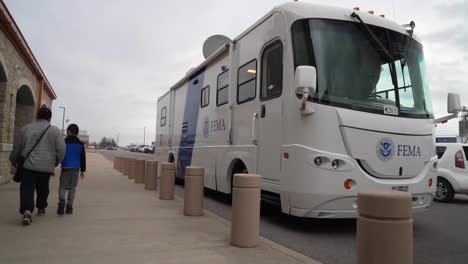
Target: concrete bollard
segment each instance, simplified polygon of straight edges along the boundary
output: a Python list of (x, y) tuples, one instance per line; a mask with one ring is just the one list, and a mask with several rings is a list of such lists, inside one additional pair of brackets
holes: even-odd
[(122, 157), (118, 156), (114, 157), (114, 158), (116, 161), (116, 169), (118, 172), (122, 172), (122, 168), (121, 170), (122, 164)]
[(115, 155), (113, 159), (115, 164), (115, 165), (114, 169), (118, 171), (119, 171), (119, 161), (120, 157), (116, 156)]
[(146, 161), (146, 171), (144, 180), (145, 184), (145, 190), (156, 190), (157, 186), (157, 176), (158, 162), (156, 161)]
[(129, 158), (129, 166), (128, 173), (129, 171), (128, 178), (129, 179), (133, 179), (134, 181), (135, 177), (135, 167), (136, 159), (132, 158)]
[(123, 157), (119, 157), (119, 164), (118, 168), (117, 168), (120, 173), (123, 173)]
[(122, 157), (122, 173), (124, 176), (128, 176), (129, 163), (129, 159), (126, 157)]
[(138, 184), (142, 184), (144, 183), (145, 169), (145, 160), (143, 159), (137, 159), (135, 160), (134, 175), (135, 183)]
[(249, 174), (235, 174), (233, 181), (232, 206), (231, 244), (238, 247), (245, 247), (245, 248), (258, 246), (260, 239), (260, 218), (261, 178), (259, 175)]
[(162, 163), (161, 166), (160, 187), (159, 199), (164, 200), (173, 200), (174, 198), (174, 192), (175, 178), (176, 168), (174, 163)]
[(204, 187), (204, 168), (188, 166), (185, 171), (185, 179), (184, 210), (184, 214), (188, 216), (199, 216), (203, 215), (203, 209)]
[(387, 191), (389, 192), (361, 193), (358, 194), (358, 211), (359, 215), (357, 221), (357, 264), (372, 264), (376, 263), (383, 264), (413, 264), (413, 231), (412, 208), (412, 198), (410, 193), (395, 191)]

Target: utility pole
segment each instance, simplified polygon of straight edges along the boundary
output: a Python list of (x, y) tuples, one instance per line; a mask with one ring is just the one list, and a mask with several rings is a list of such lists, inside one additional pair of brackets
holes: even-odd
[(64, 134), (64, 130), (65, 116), (65, 107), (58, 107), (63, 109), (63, 113), (62, 126), (62, 137)]

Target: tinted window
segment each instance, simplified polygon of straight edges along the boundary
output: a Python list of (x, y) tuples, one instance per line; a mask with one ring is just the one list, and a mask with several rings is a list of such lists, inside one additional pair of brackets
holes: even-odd
[(277, 42), (265, 50), (262, 57), (261, 99), (267, 99), (276, 97), (280, 95), (282, 91), (283, 73), (283, 48), (281, 43)]
[(468, 147), (465, 147), (464, 145), (463, 150), (465, 155), (465, 159), (468, 160)]
[(294, 23), (291, 30), (292, 32), (292, 38), (294, 54), (294, 61), (295, 67), (304, 65), (311, 66), (316, 66), (315, 59), (313, 53), (309, 23), (307, 20), (299, 20)]
[(445, 152), (446, 151), (446, 147), (441, 146), (437, 146), (436, 149), (436, 153), (438, 157), (438, 159), (441, 159)]
[(257, 62), (256, 60), (252, 60), (239, 68), (238, 75), (238, 87), (237, 100), (239, 104), (252, 100), (256, 97), (256, 84)]
[[(368, 25), (377, 39), (389, 52), (392, 56), (387, 56), (371, 37), (365, 34), (360, 24), (355, 22), (326, 19), (310, 19), (308, 26), (300, 22), (291, 28), (292, 35), (295, 65), (306, 64), (315, 64), (317, 71), (317, 88), (316, 93), (310, 96), (310, 100), (320, 103), (361, 111), (385, 114), (383, 110), (387, 107), (398, 110), (393, 112), (400, 116), (429, 119), (433, 117), (431, 97), (426, 74), (422, 46), (416, 41), (409, 41), (407, 34), (403, 34), (386, 28)], [(407, 47), (402, 48), (402, 43), (408, 43)], [(306, 32), (307, 26), (310, 32)], [(405, 67), (401, 66), (405, 63)]]
[(163, 107), (161, 110), (160, 127), (161, 125), (161, 127), (166, 125), (166, 119), (167, 111), (167, 107)]
[(210, 88), (208, 85), (207, 87), (203, 88), (201, 92), (201, 106), (202, 108), (208, 106), (209, 104)]
[(256, 78), (256, 60), (254, 60), (250, 62), (239, 68), (238, 79), (238, 84), (242, 84)]
[(256, 84), (255, 80), (248, 82), (243, 84), (238, 87), (238, 97), (239, 103), (241, 103), (249, 101), (255, 98), (255, 88)]
[(229, 77), (229, 71), (225, 71), (218, 76), (217, 85), (217, 106), (223, 105), (227, 103), (228, 101), (228, 97)]

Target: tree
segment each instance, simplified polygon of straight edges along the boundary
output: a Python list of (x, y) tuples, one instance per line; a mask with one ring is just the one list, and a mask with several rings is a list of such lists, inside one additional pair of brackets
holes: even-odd
[(103, 137), (100, 142), (99, 145), (99, 147), (103, 148), (110, 147), (108, 146), (116, 147), (117, 145), (114, 139), (113, 138), (109, 138)]

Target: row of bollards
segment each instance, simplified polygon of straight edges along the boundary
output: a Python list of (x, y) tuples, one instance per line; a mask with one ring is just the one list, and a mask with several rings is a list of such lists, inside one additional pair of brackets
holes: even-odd
[[(247, 174), (235, 174), (233, 180), (232, 209), (231, 242), (232, 245), (240, 247), (254, 247), (258, 245), (260, 241), (260, 195), (261, 178), (259, 175)], [(135, 183), (145, 183), (145, 190), (155, 190), (157, 185), (157, 177), (158, 165), (157, 161), (146, 161), (138, 159), (122, 157), (114, 157), (114, 168), (123, 174), (128, 176), (129, 179), (134, 179)], [(203, 215), (204, 187), (204, 168), (192, 166), (187, 166), (185, 172), (184, 207), (184, 215), (191, 216), (199, 216)], [(174, 198), (176, 167), (174, 163), (160, 163), (160, 180), (159, 199), (164, 200), (173, 200)]]
[(137, 159), (122, 157), (114, 157), (114, 165), (113, 167), (124, 175), (128, 176), (129, 179), (133, 179), (135, 183), (140, 184), (144, 184), (146, 190), (156, 190), (157, 184), (157, 161), (146, 161), (142, 159)]
[[(411, 194), (405, 192), (391, 191), (392, 192), (359, 193), (357, 202), (359, 215), (357, 221), (357, 264), (364, 264), (378, 263), (383, 264), (391, 263), (408, 264), (413, 263), (413, 235), (412, 202)], [(260, 211), (261, 189), (261, 176), (252, 174), (235, 174), (233, 181), (232, 205), (231, 244), (238, 247), (256, 247), (260, 242)], [(114, 157), (114, 168), (137, 183), (145, 183), (145, 190), (155, 190), (157, 186), (157, 177), (158, 165), (157, 161), (147, 161), (121, 157)], [(184, 215), (191, 216), (203, 216), (204, 180), (204, 168), (189, 166), (185, 171)], [(161, 168), (159, 199), (164, 200), (173, 200), (176, 170), (175, 163), (160, 163)]]

